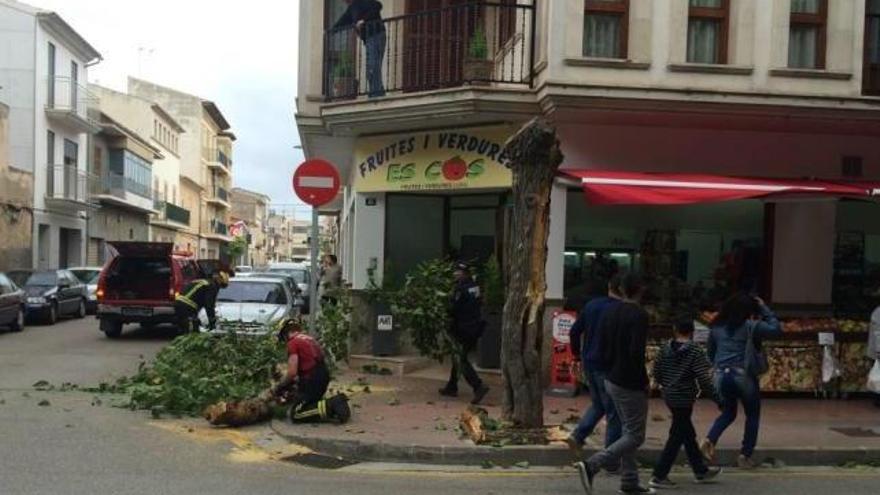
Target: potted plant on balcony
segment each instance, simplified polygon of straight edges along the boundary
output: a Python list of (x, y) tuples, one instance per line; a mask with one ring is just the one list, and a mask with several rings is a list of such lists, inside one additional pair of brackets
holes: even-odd
[(484, 85), (492, 80), (494, 71), (494, 62), (488, 58), (488, 45), (483, 27), (478, 25), (470, 39), (468, 46), (467, 55), (463, 63), (463, 79), (471, 84)]
[(354, 72), (354, 65), (352, 61), (351, 56), (347, 51), (341, 51), (338, 59), (332, 67), (331, 73), (332, 93), (332, 97), (336, 99), (352, 98), (357, 96), (357, 82)]

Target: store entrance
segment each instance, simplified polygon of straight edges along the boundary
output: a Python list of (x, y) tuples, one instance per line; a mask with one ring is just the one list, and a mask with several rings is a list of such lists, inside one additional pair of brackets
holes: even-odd
[(480, 266), (500, 252), (499, 247), (503, 234), (503, 195), (499, 193), (443, 195), (406, 194), (388, 194), (386, 208), (385, 271), (395, 281), (400, 281), (421, 262), (442, 258), (464, 261)]

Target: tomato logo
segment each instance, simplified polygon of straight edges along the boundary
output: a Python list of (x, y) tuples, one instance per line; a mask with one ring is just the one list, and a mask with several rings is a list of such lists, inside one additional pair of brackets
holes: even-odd
[(445, 179), (451, 181), (458, 181), (464, 179), (468, 172), (468, 165), (461, 157), (456, 156), (443, 163), (442, 168), (442, 172)]

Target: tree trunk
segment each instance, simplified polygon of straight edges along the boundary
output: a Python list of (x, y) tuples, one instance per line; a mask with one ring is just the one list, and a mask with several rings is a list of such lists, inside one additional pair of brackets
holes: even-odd
[(504, 418), (519, 426), (532, 428), (543, 426), (542, 348), (543, 344), (543, 320), (546, 285), (545, 273), (549, 227), (550, 198), (553, 181), (563, 158), (556, 135), (556, 130), (546, 120), (535, 118), (508, 140), (505, 150), (513, 177), (511, 238), (506, 247), (506, 258), (508, 287), (503, 319), (501, 363), (504, 381), (503, 411)]

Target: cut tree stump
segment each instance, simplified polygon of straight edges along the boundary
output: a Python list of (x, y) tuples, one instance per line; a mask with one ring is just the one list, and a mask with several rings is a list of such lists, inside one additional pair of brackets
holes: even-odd
[(228, 402), (222, 401), (207, 407), (203, 414), (204, 418), (212, 425), (217, 426), (235, 426), (233, 427), (245, 426), (265, 421), (271, 418), (271, 409), (268, 402), (260, 399), (251, 399), (237, 402)]
[(555, 129), (545, 119), (535, 118), (525, 125), (506, 142), (504, 153), (508, 159), (507, 164), (513, 175), (510, 239), (506, 246), (507, 293), (503, 316), (501, 361), (504, 382), (503, 399), (503, 418), (517, 426), (525, 428), (540, 428), (543, 424), (543, 397), (541, 361), (543, 342), (543, 319), (545, 303), (547, 247), (551, 192), (558, 168), (563, 159)]

